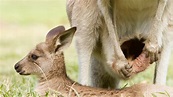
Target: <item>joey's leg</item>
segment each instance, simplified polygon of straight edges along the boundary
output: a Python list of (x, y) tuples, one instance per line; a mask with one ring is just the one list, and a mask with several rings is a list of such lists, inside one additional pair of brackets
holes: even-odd
[[(130, 71), (131, 67), (128, 63), (128, 62), (123, 53), (120, 47), (119, 40), (117, 32), (116, 23), (113, 25), (113, 21), (111, 17), (110, 10), (111, 6), (110, 8), (110, 0), (98, 0), (97, 2), (98, 6), (101, 11), (102, 14), (104, 18), (107, 29), (108, 35), (107, 39), (110, 39), (108, 43), (109, 44), (113, 45), (114, 47), (113, 46), (114, 51), (112, 52), (116, 53), (114, 55), (116, 62), (115, 60), (113, 64), (111, 63), (109, 64), (113, 65), (115, 66), (112, 66), (115, 72), (118, 73), (119, 76), (123, 78), (127, 78), (131, 75), (129, 75), (131, 71), (131, 69)], [(103, 44), (105, 44), (104, 42)]]

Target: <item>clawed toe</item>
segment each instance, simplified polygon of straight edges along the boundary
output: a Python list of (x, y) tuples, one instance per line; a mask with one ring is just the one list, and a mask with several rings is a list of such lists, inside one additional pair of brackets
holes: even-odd
[(127, 69), (131, 70), (132, 69), (132, 65), (127, 64), (125, 67), (125, 69), (126, 69), (129, 70)]
[(132, 72), (133, 70), (132, 65), (127, 64), (126, 66), (125, 64), (125, 67), (121, 69), (121, 71), (122, 75), (126, 78), (128, 78), (132, 76)]
[(145, 57), (148, 58), (150, 58), (150, 64), (152, 64), (152, 63), (157, 61), (159, 59), (158, 55), (159, 57), (160, 52), (158, 51), (157, 53), (153, 53), (149, 51), (145, 48), (144, 48), (143, 52), (145, 53)]
[(161, 43), (160, 45), (158, 41), (151, 40), (147, 40), (145, 43), (145, 49), (150, 52), (153, 53), (158, 53), (160, 48)]
[(119, 76), (125, 79), (127, 79), (131, 77), (133, 73), (133, 66), (130, 64), (129, 64), (127, 60), (119, 60), (115, 62), (114, 62), (112, 66), (116, 72), (117, 72)]

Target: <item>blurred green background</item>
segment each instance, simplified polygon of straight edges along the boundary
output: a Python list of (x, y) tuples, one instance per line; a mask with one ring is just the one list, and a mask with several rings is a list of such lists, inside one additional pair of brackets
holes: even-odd
[[(15, 63), (20, 60), (38, 43), (44, 41), (45, 36), (48, 31), (52, 28), (58, 25), (63, 25), (67, 28), (69, 28), (69, 23), (67, 18), (65, 4), (66, 6), (66, 0), (0, 0), (0, 97), (19, 97), (34, 96), (38, 95), (33, 90), (36, 83), (36, 80), (35, 76), (21, 76), (15, 72), (14, 68), (13, 68)], [(74, 41), (71, 46), (65, 52), (65, 56), (67, 71), (68, 75), (74, 80), (77, 81), (78, 72), (77, 57), (76, 52), (74, 48)], [(125, 81), (121, 83), (121, 87), (128, 83), (130, 85), (137, 83), (152, 83), (154, 72), (154, 64), (148, 68), (146, 71), (139, 74), (131, 80)], [(173, 86), (173, 60), (173, 53), (170, 62), (169, 69), (167, 79), (167, 85)]]

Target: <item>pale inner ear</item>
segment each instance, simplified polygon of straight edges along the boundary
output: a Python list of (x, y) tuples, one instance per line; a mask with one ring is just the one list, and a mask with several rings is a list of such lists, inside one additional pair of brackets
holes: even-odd
[(57, 47), (57, 45), (61, 45), (60, 39), (58, 38), (55, 44)]
[(55, 49), (55, 53), (57, 51), (61, 51), (65, 49), (63, 48), (67, 48), (71, 43), (75, 32), (76, 31), (76, 27), (74, 27), (70, 29), (63, 32), (60, 32), (62, 33), (58, 36), (55, 47), (56, 47)]
[(70, 45), (71, 42), (73, 37), (73, 33), (65, 33), (64, 35), (60, 36), (59, 42), (60, 40), (61, 45)]
[(60, 39), (58, 38), (55, 45), (56, 49), (55, 47), (55, 52), (57, 52), (61, 46)]

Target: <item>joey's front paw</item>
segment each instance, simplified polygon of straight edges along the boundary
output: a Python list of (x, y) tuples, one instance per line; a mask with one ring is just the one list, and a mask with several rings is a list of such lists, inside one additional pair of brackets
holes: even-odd
[(145, 42), (145, 49), (150, 52), (153, 53), (157, 53), (159, 50), (162, 44), (161, 39), (159, 42), (159, 39), (155, 38), (149, 38), (151, 39), (147, 39)]
[(112, 68), (113, 66), (113, 69), (117, 72), (119, 76), (126, 79), (131, 77), (133, 73), (132, 72), (133, 70), (132, 65), (129, 64), (127, 60), (116, 60), (116, 62), (114, 62)]
[(121, 67), (120, 74), (125, 78), (129, 78), (133, 75), (132, 71), (133, 71), (132, 65), (128, 64), (126, 64), (122, 69)]
[(156, 39), (155, 41), (153, 40), (154, 41), (149, 40), (151, 41), (147, 40), (146, 39), (145, 46), (143, 49), (143, 52), (147, 53), (146, 54), (146, 56), (150, 57), (150, 64), (152, 64), (152, 63), (157, 61), (159, 58), (161, 51), (160, 53), (161, 47), (161, 41), (159, 45), (159, 42), (156, 42)]

